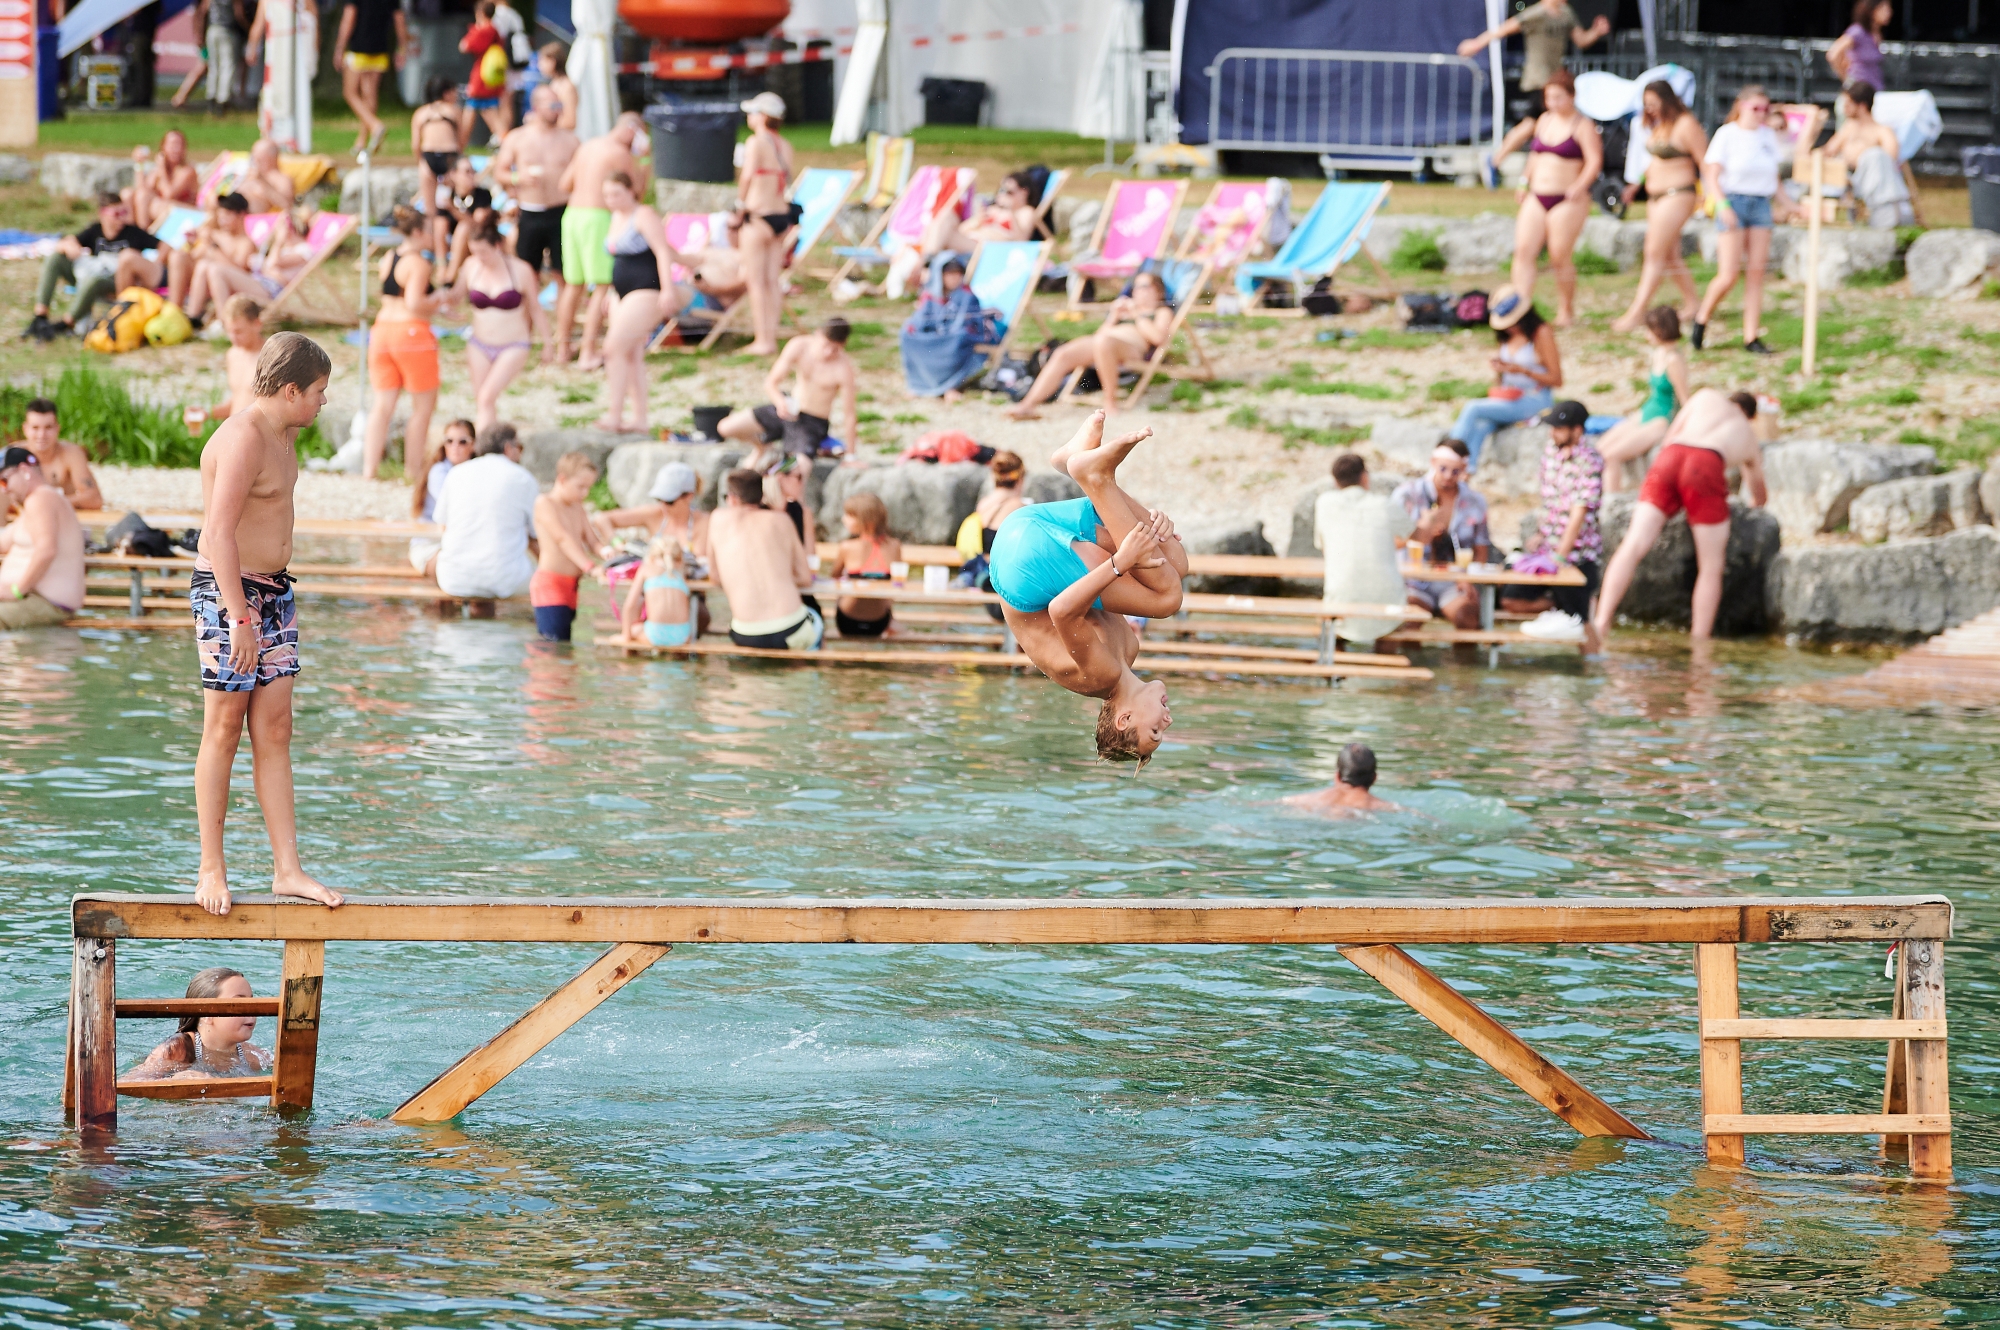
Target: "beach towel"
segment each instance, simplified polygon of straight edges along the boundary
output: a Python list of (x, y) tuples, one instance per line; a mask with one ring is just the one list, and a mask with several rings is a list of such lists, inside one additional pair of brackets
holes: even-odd
[(983, 370), (989, 355), (977, 348), (998, 339), (998, 321), (991, 311), (984, 310), (969, 286), (961, 286), (948, 300), (927, 291), (899, 334), (906, 383), (912, 393), (925, 397), (940, 396)]

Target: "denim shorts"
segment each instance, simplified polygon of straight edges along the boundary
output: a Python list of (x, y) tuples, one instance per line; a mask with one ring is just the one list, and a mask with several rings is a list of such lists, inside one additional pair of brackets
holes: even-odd
[[(1773, 216), (1770, 198), (1766, 196), (1735, 194), (1727, 194), (1725, 198), (1739, 225), (1746, 229), (1762, 228), (1767, 230), (1773, 228)], [(1723, 229), (1734, 229), (1723, 222)]]

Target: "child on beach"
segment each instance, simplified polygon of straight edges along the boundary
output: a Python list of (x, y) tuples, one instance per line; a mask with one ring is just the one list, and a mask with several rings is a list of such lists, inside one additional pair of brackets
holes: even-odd
[(225, 367), (230, 396), (227, 401), (208, 412), (212, 419), (223, 420), (248, 406), (253, 397), (252, 388), (257, 362), (267, 340), (261, 320), (263, 308), (247, 294), (237, 294), (228, 299), (220, 312), (231, 343), (225, 354)]
[(228, 914), (231, 901), (222, 842), (233, 762), (246, 724), (251, 736), (255, 788), (273, 851), (273, 893), (339, 906), (343, 897), (304, 873), (298, 855), (290, 753), (293, 680), (300, 671), (296, 606), (287, 567), (293, 544), (293, 492), (299, 469), (295, 443), (298, 432), (314, 421), (323, 405), (332, 365), (327, 352), (301, 333), (283, 332), (271, 337), (256, 362), (249, 403), (221, 426), (202, 449), (201, 470), (205, 521), (190, 589), (204, 702), (204, 723), (195, 776), (201, 855), (196, 901), (212, 914)]
[(1130, 668), (1139, 651), (1139, 639), (1123, 616), (1169, 617), (1179, 610), (1188, 561), (1170, 520), (1158, 510), (1148, 511), (1117, 486), (1116, 469), (1128, 453), (1151, 434), (1150, 427), (1104, 443), (1105, 412), (1097, 411), (1050, 459), (1051, 467), (1072, 477), (1086, 491), (1083, 499), (1025, 506), (1015, 511), (999, 528), (990, 557), (990, 577), (1008, 625), (1030, 660), (1055, 682), (1080, 695), (1104, 699), (1096, 725), (1097, 749), (1103, 760), (1144, 762), (1156, 750), (1171, 722), (1164, 683), (1140, 681)]
[[(195, 1077), (248, 1077), (268, 1074), (272, 1069), (272, 1054), (249, 1043), (258, 1020), (249, 1016), (188, 1016), (180, 1017), (178, 1031), (155, 1048), (121, 1079), (154, 1080)], [(248, 998), (254, 996), (250, 983), (240, 972), (226, 967), (215, 967), (198, 972), (187, 985), (186, 998)]]
[[(861, 492), (850, 495), (841, 507), (847, 528), (855, 534), (839, 544), (838, 561), (831, 574), (835, 581), (854, 579), (888, 581), (892, 564), (903, 560), (901, 540), (887, 534), (888, 512), (882, 499), (875, 493)], [(893, 601), (842, 594), (836, 605), (836, 624), (842, 637), (882, 637), (890, 631), (893, 618)]]
[(1677, 310), (1665, 305), (1650, 308), (1643, 318), (1646, 335), (1651, 347), (1648, 364), (1648, 396), (1637, 414), (1621, 420), (1598, 441), (1598, 449), (1604, 460), (1604, 492), (1616, 492), (1626, 487), (1626, 462), (1645, 457), (1665, 436), (1679, 405), (1689, 397), (1688, 363), (1679, 345), (1682, 335)]
[(602, 565), (592, 552), (591, 527), (585, 502), (599, 474), (588, 454), (574, 450), (559, 457), (553, 487), (534, 501), (533, 520), (539, 555), (538, 567), (530, 582), (530, 598), (534, 611), (538, 635), (545, 641), (570, 642), (581, 577), (601, 575)]
[(671, 536), (661, 536), (651, 542), (621, 608), (621, 636), (628, 641), (645, 641), (656, 646), (679, 646), (687, 644), (693, 637), (692, 602), (684, 571), (682, 545)]

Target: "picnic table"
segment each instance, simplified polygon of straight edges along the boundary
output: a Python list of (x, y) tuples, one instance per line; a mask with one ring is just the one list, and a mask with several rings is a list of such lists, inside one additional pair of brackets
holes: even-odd
[(1461, 630), (1453, 635), (1454, 642), (1472, 641), (1488, 646), (1489, 665), (1497, 665), (1499, 646), (1506, 642), (1535, 640), (1517, 632), (1509, 633), (1496, 629), (1497, 590), (1500, 586), (1581, 587), (1587, 582), (1580, 570), (1566, 564), (1555, 574), (1538, 574), (1518, 572), (1495, 565), (1473, 565), (1462, 568), (1455, 565), (1404, 562), (1398, 570), (1406, 581), (1452, 582), (1478, 587), (1480, 620), (1479, 637), (1472, 638)]

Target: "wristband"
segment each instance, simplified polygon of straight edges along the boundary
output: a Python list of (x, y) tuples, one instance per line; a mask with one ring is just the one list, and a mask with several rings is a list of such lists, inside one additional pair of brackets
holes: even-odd
[(252, 625), (257, 621), (248, 615), (241, 617), (235, 617), (230, 620), (232, 625)]
[(1108, 561), (1112, 569), (1115, 578), (1124, 576), (1123, 572), (1119, 570), (1115, 562), (1115, 558)]

